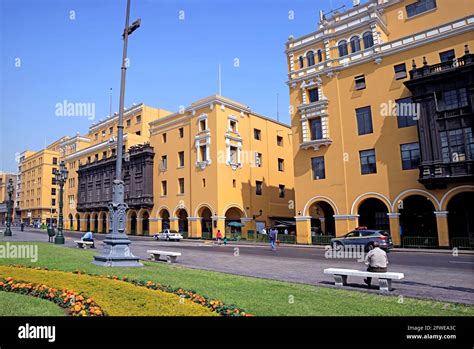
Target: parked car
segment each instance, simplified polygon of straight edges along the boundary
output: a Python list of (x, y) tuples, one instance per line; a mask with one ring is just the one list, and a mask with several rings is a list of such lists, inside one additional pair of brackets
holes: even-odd
[(184, 237), (178, 232), (174, 230), (166, 229), (161, 232), (153, 236), (155, 240), (174, 241), (180, 241)]
[(363, 245), (366, 252), (374, 248), (373, 244), (376, 240), (379, 244), (379, 247), (387, 251), (393, 248), (393, 244), (390, 235), (386, 231), (382, 230), (361, 229), (357, 229), (350, 232), (343, 236), (331, 239), (331, 245), (333, 249), (338, 249), (343, 248), (347, 245)]

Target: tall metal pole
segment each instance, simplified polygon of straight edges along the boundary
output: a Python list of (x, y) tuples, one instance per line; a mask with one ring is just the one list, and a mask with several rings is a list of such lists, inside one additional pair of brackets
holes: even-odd
[(124, 183), (122, 179), (123, 137), (123, 121), (125, 90), (127, 63), (127, 58), (128, 36), (136, 29), (140, 26), (140, 20), (136, 21), (129, 27), (130, 7), (130, 0), (127, 0), (125, 27), (123, 34), (123, 53), (121, 71), (121, 82), (119, 104), (119, 113), (117, 129), (116, 152), (116, 168), (115, 179), (113, 182), (113, 194), (112, 201), (109, 205), (109, 233), (104, 241), (104, 247), (101, 254), (94, 256), (94, 264), (103, 266), (118, 267), (133, 267), (144, 266), (139, 262), (139, 258), (134, 256), (131, 252), (129, 246), (131, 242), (128, 238), (125, 232), (127, 205), (124, 200)]
[(65, 239), (63, 233), (63, 196), (64, 192), (63, 190), (65, 182), (67, 178), (67, 172), (64, 161), (61, 161), (59, 170), (57, 176), (57, 180), (59, 183), (59, 207), (58, 228), (58, 232), (54, 240), (54, 244), (65, 244)]
[(11, 218), (12, 202), (11, 198), (13, 193), (14, 188), (13, 185), (13, 181), (10, 177), (7, 187), (8, 200), (7, 205), (6, 224), (6, 228), (4, 232), (4, 236), (12, 236), (11, 227)]

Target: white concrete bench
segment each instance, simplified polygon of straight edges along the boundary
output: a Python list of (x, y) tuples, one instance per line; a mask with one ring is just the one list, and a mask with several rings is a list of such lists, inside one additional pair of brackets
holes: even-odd
[(379, 281), (379, 285), (380, 291), (387, 292), (391, 291), (391, 280), (400, 280), (404, 278), (404, 274), (396, 272), (386, 272), (382, 273), (363, 271), (349, 269), (333, 268), (329, 268), (324, 270), (324, 274), (328, 274), (334, 276), (336, 286), (345, 286), (347, 283), (347, 277), (352, 276), (377, 278)]
[(77, 248), (84, 248), (82, 249), (92, 248), (94, 244), (94, 242), (88, 241), (77, 240), (73, 242), (77, 244)]
[(177, 252), (164, 251), (154, 250), (147, 250), (147, 253), (150, 255), (148, 259), (156, 261), (160, 260), (160, 256), (162, 256), (166, 258), (167, 263), (175, 263), (177, 259), (177, 257), (181, 256), (181, 253)]

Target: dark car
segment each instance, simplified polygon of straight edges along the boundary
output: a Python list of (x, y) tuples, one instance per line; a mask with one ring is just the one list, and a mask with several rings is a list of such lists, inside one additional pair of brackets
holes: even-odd
[(390, 235), (386, 231), (382, 230), (361, 229), (357, 229), (350, 232), (343, 236), (331, 239), (331, 245), (333, 249), (338, 249), (343, 248), (348, 245), (363, 245), (366, 252), (374, 248), (373, 244), (376, 240), (379, 244), (380, 248), (381, 248), (387, 251), (393, 248), (393, 244)]

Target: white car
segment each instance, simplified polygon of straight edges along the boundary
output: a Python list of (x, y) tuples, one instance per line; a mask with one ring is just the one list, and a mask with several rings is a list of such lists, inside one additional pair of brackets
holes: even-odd
[(184, 238), (183, 237), (180, 233), (174, 230), (166, 229), (165, 230), (153, 236), (155, 240), (174, 241), (179, 241)]

